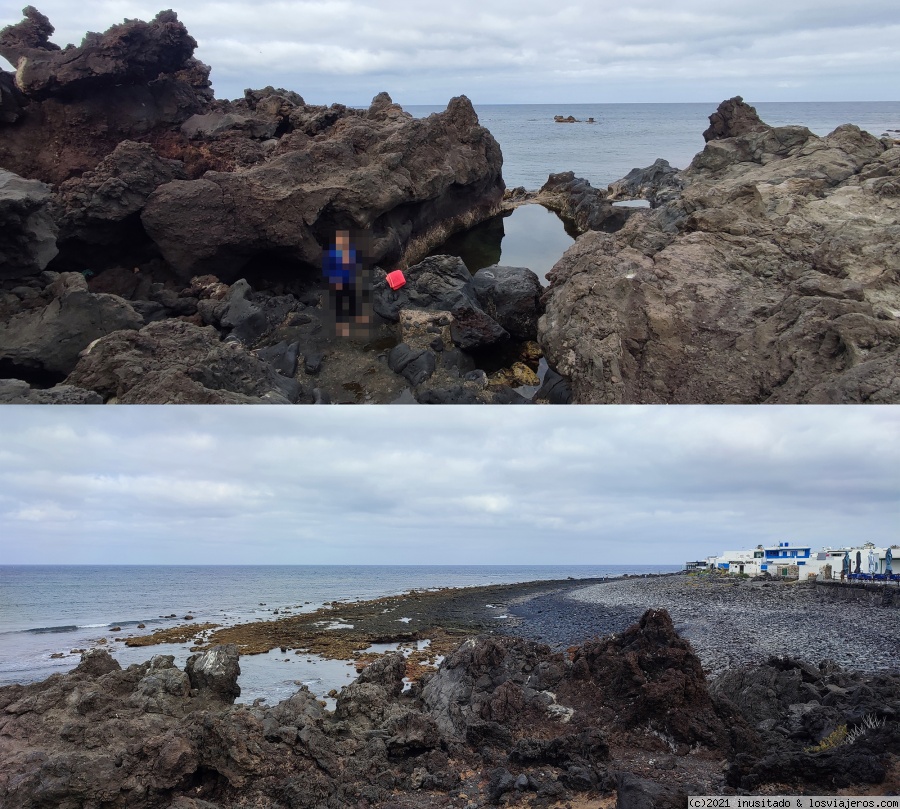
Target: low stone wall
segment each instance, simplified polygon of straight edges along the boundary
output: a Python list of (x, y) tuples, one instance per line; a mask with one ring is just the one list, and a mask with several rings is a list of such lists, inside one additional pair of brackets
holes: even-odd
[(815, 586), (817, 595), (827, 598), (867, 603), (878, 606), (900, 608), (900, 588), (897, 584), (856, 582), (824, 581), (818, 581)]

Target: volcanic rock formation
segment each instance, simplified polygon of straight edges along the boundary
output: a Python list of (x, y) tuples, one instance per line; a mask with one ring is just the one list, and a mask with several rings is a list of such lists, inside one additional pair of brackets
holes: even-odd
[[(301, 359), (308, 376), (317, 376), (331, 349), (320, 257), (339, 227), (367, 233), (366, 264), (413, 265), (452, 232), (496, 213), (503, 191), (501, 150), (464, 96), (452, 99), (445, 112), (417, 120), (381, 92), (367, 109), (309, 105), (295, 92), (271, 87), (245, 91), (243, 99), (217, 102), (210, 91), (209, 69), (193, 57), (196, 43), (172, 11), (163, 11), (148, 23), (130, 19), (102, 34), (89, 33), (80, 46), (58, 47), (49, 40), (54, 27), (38, 10), (27, 7), (22, 22), (0, 31), (0, 54), (17, 66), (15, 74), (0, 72), (0, 377), (46, 388), (81, 364), (67, 389), (40, 396), (23, 384), (6, 385), (3, 398), (24, 401), (82, 400), (220, 402), (333, 401), (334, 389), (361, 388), (352, 373), (362, 374), (369, 357), (358, 347), (336, 352), (348, 368), (339, 380), (326, 373), (318, 380), (332, 392), (299, 383), (294, 377)], [(507, 332), (485, 312), (471, 289), (470, 304), (454, 316), (455, 341), (445, 359), (458, 378), (475, 367), (459, 351), (505, 340)], [(537, 302), (512, 301), (518, 290), (488, 290), (492, 308), (526, 340), (535, 337)], [(377, 399), (390, 402), (404, 387), (385, 380)], [(374, 342), (385, 341), (384, 320), (373, 324)], [(65, 296), (55, 290), (60, 271), (65, 278)], [(466, 391), (477, 400), (493, 400), (477, 391)]]
[(234, 704), (240, 670), (236, 646), (215, 646), (189, 658), (184, 672), (165, 654), (123, 670), (104, 649), (86, 652), (76, 670), (33, 685), (0, 688), (0, 803), (21, 807), (99, 805), (140, 809), (162, 806), (201, 809), (262, 805), (281, 808), (447, 806), (462, 798), (471, 808), (496, 804), (557, 807), (578, 793), (593, 799), (617, 793), (619, 805), (680, 806), (688, 794), (720, 794), (725, 787), (720, 763), (727, 758), (727, 781), (735, 787), (758, 790), (768, 784), (813, 785), (825, 795), (842, 786), (879, 784), (899, 752), (897, 676), (860, 677), (827, 664), (819, 667), (784, 659), (728, 673), (710, 688), (689, 645), (678, 637), (665, 610), (651, 610), (627, 632), (559, 654), (543, 645), (510, 637), (483, 636), (465, 641), (426, 681), (404, 691), (405, 658), (391, 653), (374, 662), (338, 694), (334, 711), (326, 711), (305, 687), (276, 706)]
[(161, 12), (149, 23), (131, 19), (100, 34), (87, 34), (82, 45), (61, 49), (48, 40), (54, 29), (46, 17), (28, 6), (23, 22), (0, 31), (0, 53), (17, 67), (15, 74), (0, 74), (0, 166), (23, 177), (62, 185), (53, 208), (68, 250), (85, 259), (99, 255), (76, 245), (150, 241), (183, 281), (208, 270), (231, 282), (248, 262), (293, 263), (298, 271), (315, 269), (336, 228), (360, 228), (373, 235), (373, 261), (417, 260), (454, 230), (474, 224), (495, 212), (503, 192), (501, 151), (464, 96), (452, 99), (445, 112), (416, 120), (381, 92), (367, 110), (307, 105), (298, 94), (283, 89), (246, 90), (244, 98), (233, 102), (213, 100), (206, 67), (192, 56), (197, 44), (171, 10)]
[(575, 401), (589, 403), (783, 403), (900, 402), (900, 146), (845, 124), (824, 138), (798, 126), (772, 128), (760, 122), (752, 108), (734, 99), (723, 103), (712, 117), (707, 146), (676, 179), (668, 172), (655, 172), (667, 189), (653, 210), (635, 210), (618, 233), (586, 232), (552, 269), (538, 336), (550, 364), (570, 380)]

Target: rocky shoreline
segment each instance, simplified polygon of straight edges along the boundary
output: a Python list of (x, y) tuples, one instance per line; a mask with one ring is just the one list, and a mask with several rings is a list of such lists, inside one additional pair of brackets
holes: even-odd
[[(148, 22), (130, 20), (63, 50), (49, 41), (54, 26), (31, 6), (22, 22), (0, 31), (0, 53), (19, 69), (0, 76), (0, 403), (134, 403), (525, 402), (539, 389), (536, 337), (542, 285), (527, 268), (502, 268), (475, 278), (453, 257), (425, 258), (451, 234), (499, 213), (504, 189), (501, 151), (464, 96), (451, 99), (445, 111), (417, 120), (381, 92), (367, 109), (309, 105), (295, 92), (270, 87), (246, 91), (242, 100), (215, 100), (209, 88), (209, 68), (192, 57), (196, 43), (171, 10)], [(339, 339), (322, 270), (322, 255), (340, 228), (363, 234), (370, 289), (360, 290), (370, 323)], [(396, 293), (385, 281), (386, 270), (405, 268), (408, 284)], [(507, 360), (497, 375), (497, 361), (487, 362), (501, 346)]]
[[(176, 809), (237, 809), (241, 807), (411, 807), (562, 806), (683, 807), (689, 794), (896, 794), (900, 788), (900, 673), (870, 659), (861, 671), (797, 659), (783, 638), (753, 638), (755, 659), (706, 673), (704, 664), (738, 634), (736, 617), (768, 626), (776, 613), (806, 614), (795, 630), (810, 637), (830, 628), (837, 615), (805, 585), (750, 583), (677, 574), (613, 580), (549, 582), (416, 593), (368, 602), (329, 605), (322, 613), (251, 625), (232, 637), (254, 652), (271, 643), (309, 642), (302, 634), (386, 633), (396, 639), (398, 622), (412, 635), (434, 633), (439, 623), (453, 640), (436, 669), (420, 669), (404, 689), (410, 662), (400, 653), (373, 658), (353, 683), (341, 689), (330, 712), (303, 687), (279, 705), (235, 705), (240, 661), (237, 645), (210, 636), (182, 671), (164, 654), (122, 670), (102, 647), (87, 651), (76, 670), (32, 685), (0, 688), (0, 802), (9, 807), (172, 807)], [(855, 620), (896, 635), (895, 610), (838, 605)], [(680, 637), (666, 609), (643, 609), (642, 602), (664, 603), (708, 632), (693, 634), (695, 646)], [(636, 609), (639, 620), (616, 634), (597, 637)], [(541, 634), (565, 651), (504, 632)], [(843, 638), (864, 653), (872, 636)], [(331, 616), (333, 628), (315, 624), (322, 614)], [(517, 624), (493, 629), (509, 613)]]
[[(880, 139), (849, 124), (822, 138), (799, 126), (769, 127), (739, 96), (721, 103), (704, 135), (706, 146), (682, 172), (660, 161), (611, 185), (606, 200), (638, 198), (650, 200), (651, 209), (632, 210), (621, 228), (593, 227), (574, 244), (552, 270), (537, 338), (550, 365), (569, 380), (576, 403), (894, 403), (900, 401), (900, 380), (895, 371), (900, 359), (900, 142), (888, 135)], [(593, 206), (584, 195), (585, 215)]]
[[(53, 24), (31, 6), (21, 23), (0, 30), (0, 53), (18, 68), (0, 77), (0, 403), (550, 403), (899, 402), (896, 366), (900, 354), (899, 147), (891, 136), (878, 139), (848, 124), (821, 139), (802, 127), (769, 127), (737, 96), (711, 114), (706, 147), (683, 172), (658, 161), (601, 190), (570, 173), (553, 174), (539, 192), (504, 188), (501, 150), (464, 95), (450, 100), (446, 111), (417, 120), (381, 92), (367, 109), (310, 105), (296, 92), (267, 86), (230, 101), (213, 99), (206, 66), (192, 57), (196, 43), (171, 10), (147, 22), (132, 19), (62, 50), (50, 41)], [(459, 259), (432, 254), (453, 234), (522, 204), (540, 204), (559, 213), (580, 236), (551, 271), (547, 291), (527, 267), (489, 267), (472, 274)], [(371, 320), (362, 338), (337, 337), (320, 259), (339, 228), (367, 234)], [(384, 276), (397, 267), (405, 270), (408, 285), (393, 291)], [(622, 199), (648, 201), (650, 209), (614, 206)]]

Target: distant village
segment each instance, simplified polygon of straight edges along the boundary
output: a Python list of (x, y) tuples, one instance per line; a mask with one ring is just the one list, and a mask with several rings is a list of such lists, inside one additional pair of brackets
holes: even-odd
[(725, 551), (721, 555), (708, 557), (704, 560), (686, 563), (686, 571), (717, 571), (733, 575), (756, 576), (767, 574), (773, 577), (788, 579), (837, 579), (855, 581), (900, 581), (900, 574), (893, 572), (893, 553), (900, 553), (900, 546), (896, 545), (880, 548), (869, 542), (860, 546), (824, 549), (813, 552), (812, 546), (781, 542), (771, 546), (758, 545), (754, 550)]

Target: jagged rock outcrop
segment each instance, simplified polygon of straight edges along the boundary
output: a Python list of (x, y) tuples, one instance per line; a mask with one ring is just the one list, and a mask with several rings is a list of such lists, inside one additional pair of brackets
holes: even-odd
[(642, 169), (637, 167), (619, 180), (611, 184), (608, 189), (608, 199), (613, 200), (622, 200), (643, 199), (648, 201), (653, 208), (664, 202), (675, 199), (683, 186), (680, 171), (672, 166), (666, 160), (659, 158), (650, 166)]
[(48, 18), (31, 6), (24, 8), (25, 20), (0, 32), (0, 54), (16, 67), (15, 84), (22, 93), (36, 100), (56, 96), (84, 94), (91, 87), (104, 88), (120, 83), (136, 84), (154, 81), (161, 75), (176, 72), (191, 58), (197, 44), (177, 18), (173, 11), (161, 11), (149, 24), (135, 19), (112, 27), (105, 34), (88, 33), (80, 47), (69, 46), (63, 50), (48, 40), (55, 30)]
[(0, 165), (23, 176), (56, 184), (93, 168), (123, 140), (138, 138), (167, 138), (168, 128), (207, 108), (212, 100), (207, 67), (192, 57), (196, 43), (172, 11), (161, 11), (150, 23), (131, 19), (101, 34), (87, 33), (82, 44), (61, 49), (48, 40), (54, 29), (45, 16), (29, 5), (23, 21), (0, 31), (0, 53), (16, 67), (15, 75), (2, 74), (0, 87), (12, 78), (16, 92), (2, 94), (4, 114), (0, 120)]
[(186, 278), (201, 272), (214, 272), (228, 282), (255, 256), (268, 255), (301, 263), (314, 272), (321, 262), (321, 249), (338, 227), (360, 228), (372, 232), (372, 262), (396, 262), (405, 256), (416, 260), (445, 233), (474, 223), (494, 212), (503, 192), (500, 149), (485, 128), (480, 126), (468, 98), (453, 98), (445, 112), (417, 120), (406, 114), (384, 115), (385, 98), (377, 99), (368, 112), (343, 110), (327, 130), (327, 137), (312, 138), (296, 129), (281, 140), (269, 160), (240, 172), (208, 172), (199, 180), (167, 182), (152, 194), (142, 213), (142, 225), (170, 264)]
[(24, 179), (11, 172), (0, 169), (0, 278), (16, 278), (41, 272), (58, 253), (56, 242), (57, 226), (48, 207), (51, 197), (51, 188), (41, 181)]
[(887, 774), (887, 755), (900, 753), (900, 693), (897, 673), (856, 674), (825, 660), (817, 666), (790, 658), (773, 658), (764, 663), (731, 670), (718, 677), (710, 689), (717, 703), (735, 707), (760, 736), (763, 745), (754, 752), (739, 751), (728, 767), (726, 778), (731, 786), (753, 791), (766, 783), (788, 784), (795, 788), (826, 787), (829, 791), (855, 784), (880, 784)]
[[(110, 341), (88, 363), (91, 386), (106, 399), (165, 401), (326, 401), (363, 385), (337, 372), (334, 359), (320, 378), (331, 390), (305, 396), (293, 378), (300, 363), (316, 375), (325, 359), (338, 355), (349, 366), (366, 362), (365, 351), (346, 352), (333, 341), (334, 328), (323, 300), (322, 251), (340, 227), (367, 232), (366, 264), (389, 267), (414, 263), (450, 234), (497, 213), (503, 192), (501, 151), (464, 96), (452, 99), (444, 112), (420, 120), (407, 113), (384, 92), (377, 95), (368, 109), (310, 105), (294, 91), (271, 87), (246, 91), (241, 99), (219, 102), (212, 97), (207, 67), (192, 57), (196, 43), (172, 11), (161, 12), (151, 21), (130, 20), (62, 49), (51, 42), (52, 22), (29, 6), (21, 23), (0, 30), (0, 52), (17, 66), (16, 74), (0, 72), (0, 165), (17, 173), (0, 175), (0, 321), (48, 305), (43, 271), (56, 255), (52, 270), (83, 272), (92, 292), (126, 297), (142, 323), (118, 324), (129, 329), (163, 322), (172, 326), (145, 333), (139, 353), (168, 381), (153, 391), (119, 366), (100, 372), (98, 358), (112, 359)], [(259, 351), (259, 367), (242, 383), (218, 366), (184, 376), (190, 365), (206, 361), (186, 344), (190, 337), (177, 319), (215, 327), (219, 337)], [(454, 317), (454, 338), (471, 349), (505, 339), (507, 333), (480, 309), (475, 303)], [(71, 369), (71, 358), (48, 375), (22, 373), (0, 357), (0, 375), (44, 387)], [(208, 271), (224, 289), (222, 296), (187, 288), (192, 279)], [(453, 345), (441, 358), (451, 375), (471, 362)], [(397, 397), (396, 383), (379, 378), (378, 394), (384, 402)], [(79, 352), (113, 328), (105, 328), (80, 341)], [(221, 346), (209, 356), (230, 366)], [(284, 375), (269, 379), (269, 359)]]
[(581, 237), (552, 270), (538, 337), (550, 364), (570, 381), (576, 402), (617, 403), (900, 402), (900, 250), (900, 148), (847, 124), (821, 139), (802, 127), (759, 127), (728, 101), (721, 108), (721, 134), (742, 133), (709, 141), (679, 178), (684, 191), (654, 210), (636, 210), (617, 234), (590, 232)]
[(134, 237), (137, 223), (132, 221), (132, 227), (128, 227), (127, 220), (139, 214), (151, 193), (160, 185), (170, 181), (187, 177), (182, 162), (160, 158), (149, 144), (124, 140), (91, 171), (62, 183), (53, 199), (53, 212), (60, 229), (59, 241), (75, 240), (89, 244), (110, 244)]
[(605, 696), (605, 702), (617, 708), (617, 721), (624, 727), (646, 726), (670, 738), (677, 744), (704, 744), (710, 747), (721, 747), (726, 743), (727, 731), (710, 698), (702, 666), (688, 643), (677, 635), (668, 612), (660, 608), (647, 611), (638, 623), (619, 635), (586, 644), (573, 657), (574, 676), (592, 680)]
[[(309, 275), (318, 272), (322, 249), (340, 226), (370, 230), (374, 238), (371, 261), (416, 261), (453, 231), (472, 225), (496, 212), (504, 189), (499, 145), (480, 124), (470, 102), (463, 96), (451, 100), (445, 112), (420, 120), (401, 110), (385, 92), (376, 96), (368, 110), (306, 105), (301, 95), (282, 89), (247, 90), (242, 100), (215, 102), (209, 89), (208, 68), (193, 59), (194, 41), (172, 11), (162, 12), (149, 23), (132, 19), (101, 34), (88, 34), (81, 46), (60, 49), (48, 41), (54, 27), (35, 8), (27, 7), (25, 21), (0, 31), (0, 52), (18, 66), (14, 82), (4, 73), (0, 133), (0, 164), (25, 177), (58, 184), (68, 180), (56, 208), (65, 239), (107, 243), (153, 244), (183, 280), (210, 271), (229, 282), (251, 261), (290, 263)], [(124, 141), (145, 141), (149, 146), (121, 145)]]
[[(144, 321), (126, 300), (114, 295), (90, 293), (83, 275), (76, 273), (63, 273), (32, 302), (32, 308), (15, 315), (5, 322), (0, 322), (0, 365), (4, 370), (4, 376), (12, 376), (28, 381), (32, 379), (60, 381), (75, 368), (81, 352), (97, 339), (121, 330), (138, 329)], [(43, 299), (49, 299), (45, 306), (36, 305)]]
[(705, 141), (744, 136), (753, 133), (763, 132), (771, 128), (760, 119), (755, 108), (745, 103), (741, 96), (736, 96), (721, 103), (715, 112), (709, 116), (710, 127), (702, 133)]
[[(191, 658), (183, 671), (166, 654), (123, 670), (105, 649), (88, 651), (74, 670), (31, 685), (0, 687), (0, 803), (11, 806), (70, 806), (102, 803), (110, 809), (148, 809), (159, 806), (230, 809), (248, 805), (348, 809), (363, 800), (373, 807), (408, 806), (436, 809), (464, 794), (469, 807), (499, 805), (559, 806), (581, 793), (590, 801), (616, 794), (620, 807), (680, 806), (686, 794), (721, 794), (721, 759), (728, 758), (727, 779), (733, 788), (754, 789), (766, 784), (813, 786), (828, 794), (841, 787), (879, 783), (900, 743), (896, 675), (860, 676), (831, 667), (781, 660), (727, 674), (708, 690), (698, 661), (662, 611), (651, 611), (624, 633), (558, 654), (541, 644), (510, 637), (486, 636), (466, 640), (423, 683), (404, 689), (405, 658), (399, 653), (381, 657), (338, 693), (334, 710), (327, 712), (305, 687), (276, 706), (235, 704), (240, 668), (235, 646), (214, 646)], [(838, 750), (809, 751), (804, 747), (840, 722), (872, 709), (882, 722)], [(747, 723), (771, 708), (777, 711), (751, 729)], [(769, 738), (784, 721), (791, 726), (779, 739)]]
[(622, 228), (630, 213), (629, 209), (613, 206), (605, 191), (595, 188), (585, 179), (575, 177), (572, 171), (549, 175), (547, 181), (532, 199), (574, 223), (580, 233), (596, 230), (612, 232)]

